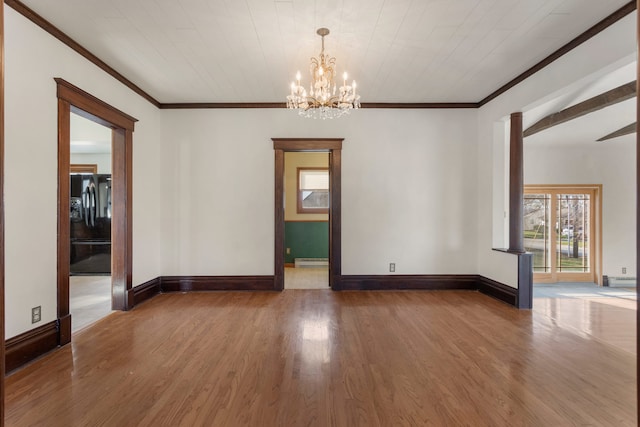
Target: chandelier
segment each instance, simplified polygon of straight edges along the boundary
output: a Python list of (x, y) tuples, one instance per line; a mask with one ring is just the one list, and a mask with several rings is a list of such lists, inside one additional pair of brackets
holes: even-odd
[(356, 83), (354, 79), (351, 85), (347, 84), (347, 73), (343, 73), (343, 85), (338, 87), (334, 81), (336, 59), (324, 53), (324, 38), (330, 31), (326, 28), (319, 28), (316, 33), (322, 37), (322, 49), (318, 58), (311, 58), (310, 71), (312, 80), (307, 91), (301, 84), (301, 75), (299, 70), (296, 75), (296, 82), (291, 82), (291, 92), (287, 97), (287, 108), (298, 110), (300, 116), (326, 119), (336, 118), (348, 113), (353, 109), (360, 108), (360, 96), (356, 94)]

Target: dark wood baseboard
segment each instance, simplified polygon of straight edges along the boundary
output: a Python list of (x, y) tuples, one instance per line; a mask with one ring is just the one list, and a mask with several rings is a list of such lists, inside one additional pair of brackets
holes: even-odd
[(21, 334), (5, 341), (5, 373), (12, 371), (58, 347), (59, 333), (59, 321), (53, 321), (44, 325)]
[(58, 319), (58, 345), (62, 346), (68, 344), (71, 340), (72, 329), (71, 326), (71, 314), (67, 314)]
[(477, 275), (342, 275), (339, 279), (339, 287), (335, 287), (335, 290), (477, 290)]
[(519, 290), (479, 275), (342, 275), (337, 282), (339, 285), (334, 287), (334, 290), (469, 290), (478, 291), (514, 306), (518, 307), (518, 291)]
[(201, 291), (238, 290), (267, 291), (274, 290), (274, 276), (162, 276), (160, 279), (160, 286), (161, 292), (178, 292)]
[(150, 299), (161, 292), (161, 287), (160, 289), (161, 277), (157, 277), (133, 288), (133, 299), (134, 307)]
[(513, 306), (517, 306), (518, 289), (509, 286), (485, 277), (483, 276), (478, 276), (477, 283), (477, 289), (482, 293), (502, 301)]

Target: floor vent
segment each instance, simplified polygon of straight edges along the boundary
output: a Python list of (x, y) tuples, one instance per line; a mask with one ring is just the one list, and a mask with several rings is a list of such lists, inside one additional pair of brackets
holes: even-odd
[(328, 258), (295, 258), (295, 268), (324, 267), (329, 266)]

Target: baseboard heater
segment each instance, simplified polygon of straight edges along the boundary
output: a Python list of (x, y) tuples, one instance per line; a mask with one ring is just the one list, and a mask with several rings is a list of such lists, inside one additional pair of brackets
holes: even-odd
[(603, 285), (611, 287), (635, 287), (637, 282), (637, 277), (620, 277), (604, 276)]
[(295, 258), (295, 268), (300, 268), (321, 267), (325, 267), (329, 265), (329, 261), (328, 258)]

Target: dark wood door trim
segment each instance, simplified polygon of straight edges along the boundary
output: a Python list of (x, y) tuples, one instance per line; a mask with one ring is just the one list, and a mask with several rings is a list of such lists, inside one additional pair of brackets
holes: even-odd
[[(636, 137), (636, 224), (636, 278), (639, 278), (640, 276), (640, 152), (637, 148), (640, 144), (640, 139), (637, 132)], [(640, 310), (636, 310), (636, 340), (637, 344), (636, 351), (636, 368), (640, 367)], [(640, 375), (636, 375), (636, 380), (637, 384), (636, 388), (638, 419), (640, 419)], [(637, 14), (636, 31), (635, 37), (637, 46), (640, 41), (640, 14)], [(636, 108), (637, 122), (640, 122), (640, 97), (636, 97)], [(637, 62), (636, 79), (636, 85), (640, 78), (640, 62)], [(640, 291), (640, 283), (636, 280), (636, 292)], [(636, 8), (640, 11), (640, 0), (636, 0)]]
[(4, 278), (5, 267), (4, 263), (5, 255), (4, 228), (4, 199), (3, 192), (5, 179), (4, 181), (4, 0), (0, 0), (0, 344), (0, 374), (0, 427), (4, 426), (4, 383), (5, 361), (5, 296), (5, 289)]
[(320, 151), (329, 153), (330, 198), (329, 217), (329, 283), (333, 290), (340, 290), (341, 266), (341, 154), (343, 138), (316, 139), (312, 138), (272, 138), (275, 153), (274, 224), (275, 235), (274, 240), (274, 290), (284, 290), (284, 152), (309, 152)]
[(112, 308), (116, 310), (127, 310), (133, 307), (132, 272), (132, 152), (133, 132), (136, 119), (114, 108), (62, 79), (56, 78), (58, 99), (58, 226), (57, 258), (58, 316), (60, 325), (59, 338), (59, 345), (67, 344), (71, 339), (71, 322), (69, 300), (70, 227), (69, 221), (70, 201), (70, 114), (73, 112), (112, 129), (112, 204), (113, 208), (112, 225)]

